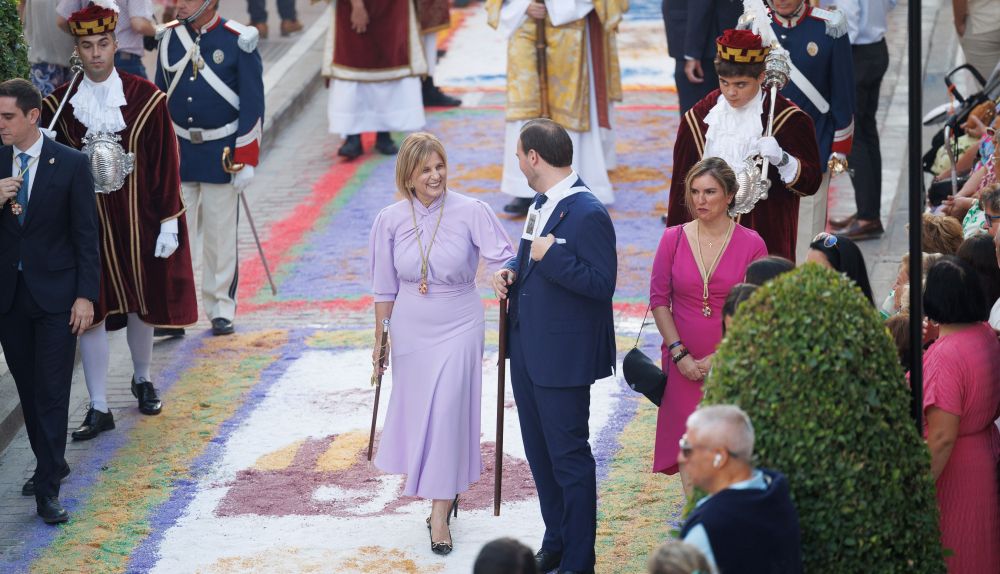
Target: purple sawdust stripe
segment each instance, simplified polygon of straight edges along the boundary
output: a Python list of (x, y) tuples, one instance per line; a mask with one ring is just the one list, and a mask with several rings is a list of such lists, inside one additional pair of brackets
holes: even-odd
[(637, 403), (633, 400), (634, 394), (619, 374), (615, 379), (615, 383), (603, 383), (607, 384), (615, 384), (618, 388), (614, 395), (616, 402), (607, 422), (596, 438), (593, 449), (593, 453), (597, 464), (597, 477), (598, 491), (600, 491), (600, 486), (607, 477), (611, 467), (612, 460), (621, 446), (619, 438), (627, 423), (632, 420), (637, 410)]
[(218, 432), (210, 441), (205, 450), (191, 465), (190, 478), (178, 481), (170, 498), (157, 508), (151, 509), (149, 521), (150, 533), (132, 553), (126, 571), (131, 574), (148, 572), (157, 564), (159, 547), (167, 531), (175, 525), (196, 495), (200, 477), (208, 473), (223, 455), (225, 446), (232, 434), (251, 414), (265, 398), (273, 385), (277, 383), (287, 370), (306, 351), (311, 350), (306, 343), (307, 338), (314, 333), (310, 330), (294, 330), (289, 333), (288, 341), (278, 352), (279, 358), (262, 370), (259, 383), (247, 392), (243, 403), (231, 417), (220, 425)]
[[(102, 470), (130, 440), (131, 430), (141, 418), (129, 412), (129, 416), (119, 415), (114, 431), (103, 433), (98, 438), (86, 443), (87, 453), (84, 459), (71, 464), (72, 472), (60, 489), (60, 501), (71, 515), (84, 506), (95, 485), (99, 483)], [(13, 559), (0, 560), (0, 573), (28, 572), (31, 564), (60, 533), (60, 529), (45, 524), (40, 521), (34, 527), (18, 534), (24, 538), (24, 545), (20, 554)], [(179, 374), (189, 364), (189, 360), (172, 361), (170, 367), (162, 370), (156, 384), (169, 409), (170, 390), (178, 379)], [(203, 335), (198, 337), (187, 336), (178, 348), (171, 351), (181, 357), (192, 357), (204, 339)], [(80, 449), (71, 442), (67, 451)]]

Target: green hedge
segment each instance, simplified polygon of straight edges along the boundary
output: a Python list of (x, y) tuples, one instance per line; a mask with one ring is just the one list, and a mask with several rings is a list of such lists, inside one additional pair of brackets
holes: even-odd
[(15, 0), (0, 0), (0, 81), (17, 77), (27, 78), (29, 70), (27, 58), (27, 45), (23, 36), (21, 23), (17, 13)]
[(929, 454), (911, 419), (909, 391), (888, 333), (877, 314), (852, 281), (817, 265), (808, 265), (767, 284), (741, 306), (734, 325), (719, 348), (703, 392), (705, 404), (734, 403), (747, 411), (756, 427), (758, 464), (787, 474), (801, 523), (806, 573), (940, 573), (945, 571), (937, 521), (938, 517)]

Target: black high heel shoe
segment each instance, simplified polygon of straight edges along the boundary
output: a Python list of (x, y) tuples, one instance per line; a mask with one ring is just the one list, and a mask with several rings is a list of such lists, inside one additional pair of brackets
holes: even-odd
[[(436, 542), (433, 540), (432, 529), (429, 516), (426, 520), (426, 522), (430, 539), (431, 549), (433, 553), (444, 556), (450, 554), (453, 549), (453, 542)], [(458, 511), (458, 495), (456, 495), (446, 519), (446, 523), (449, 527), (449, 538), (450, 536), (450, 519), (453, 513), (457, 519)]]

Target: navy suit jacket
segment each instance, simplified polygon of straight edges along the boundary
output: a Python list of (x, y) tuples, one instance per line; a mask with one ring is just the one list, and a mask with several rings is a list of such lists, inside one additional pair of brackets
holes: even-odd
[(668, 52), (671, 57), (683, 61), (686, 55), (702, 60), (712, 61), (716, 54), (715, 39), (726, 29), (735, 28), (739, 18), (743, 12), (742, 0), (663, 0), (663, 11), (665, 24), (667, 28)]
[[(531, 242), (521, 239), (517, 256), (505, 265), (518, 273), (508, 295), (516, 300), (518, 340), (509, 344), (521, 344), (527, 368), (534, 384), (545, 387), (572, 387), (589, 385), (613, 373), (616, 356), (612, 303), (616, 285), (617, 261), (615, 232), (610, 216), (599, 200), (591, 192), (579, 192), (565, 198), (558, 203), (538, 237), (551, 234), (566, 242), (553, 244), (541, 261), (530, 261)], [(573, 187), (585, 186), (580, 179)]]
[[(93, 181), (87, 155), (45, 137), (22, 225), (6, 203), (0, 211), (0, 313), (9, 313), (17, 286), (19, 261), (27, 288), (41, 309), (48, 313), (68, 313), (77, 297), (96, 301), (99, 295), (100, 261), (97, 210)], [(0, 178), (12, 177), (12, 146), (0, 146)]]

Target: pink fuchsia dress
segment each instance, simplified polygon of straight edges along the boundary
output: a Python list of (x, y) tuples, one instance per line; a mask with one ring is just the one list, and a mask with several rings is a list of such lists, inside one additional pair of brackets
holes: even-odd
[[(722, 337), (722, 307), (731, 288), (744, 280), (748, 265), (753, 261), (767, 255), (767, 248), (762, 238), (754, 231), (737, 224), (719, 263), (709, 282), (709, 306), (712, 312), (710, 318), (702, 314), (703, 284), (694, 253), (681, 225), (665, 229), (653, 262), (650, 290), (650, 305), (652, 309), (672, 305), (672, 316), (681, 340), (694, 358), (700, 359), (714, 352)], [(677, 458), (679, 441), (684, 432), (687, 418), (696, 408), (702, 397), (702, 382), (686, 379), (673, 362), (667, 349), (668, 340), (661, 345), (662, 361), (668, 380), (658, 414), (653, 466), (653, 471), (674, 474), (678, 471)]]
[(1000, 458), (1000, 432), (993, 421), (1000, 415), (1000, 343), (991, 327), (984, 323), (940, 338), (929, 348), (923, 358), (924, 380), (924, 411), (933, 406), (960, 417), (958, 436), (944, 469), (936, 483), (943, 546), (954, 553), (946, 559), (949, 574), (1000, 574), (1000, 501), (998, 497), (998, 462)]
[[(485, 331), (484, 308), (475, 280), (481, 258), (492, 273), (515, 255), (508, 237), (490, 207), (483, 202), (449, 191), (442, 198), (427, 207), (415, 200), (416, 229), (409, 199), (386, 207), (377, 215), (369, 236), (374, 302), (394, 301), (390, 327), (392, 393), (374, 464), (386, 473), (407, 475), (403, 494), (428, 499), (450, 499), (478, 480), (482, 469), (480, 445), (481, 386)], [(426, 252), (440, 215), (442, 220), (429, 255), (428, 293), (419, 294), (421, 256), (417, 240), (418, 232)]]

